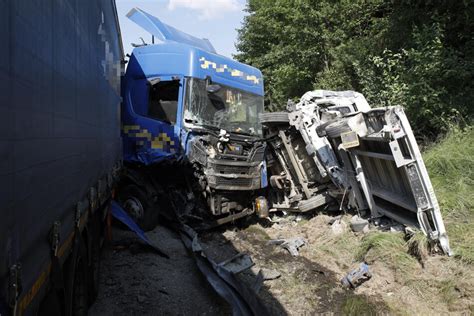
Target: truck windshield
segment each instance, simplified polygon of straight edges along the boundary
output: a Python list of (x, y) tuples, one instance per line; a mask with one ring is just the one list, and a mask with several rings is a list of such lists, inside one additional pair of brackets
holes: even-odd
[(185, 122), (203, 126), (211, 126), (231, 132), (251, 135), (260, 137), (262, 132), (258, 117), (263, 110), (263, 96), (261, 96), (223, 85), (221, 85), (218, 91), (211, 93), (206, 90), (206, 81), (201, 79), (189, 78), (186, 82), (186, 100), (184, 118)]

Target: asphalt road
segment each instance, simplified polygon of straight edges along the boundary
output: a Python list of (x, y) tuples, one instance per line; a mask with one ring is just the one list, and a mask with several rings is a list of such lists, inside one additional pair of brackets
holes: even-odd
[(206, 281), (197, 268), (193, 259), (188, 253), (177, 234), (161, 225), (146, 234), (150, 240), (166, 252), (171, 258), (167, 259), (159, 256), (147, 247), (130, 231), (114, 228), (111, 242), (103, 248), (101, 259), (101, 265), (100, 288), (98, 298), (89, 311), (89, 315), (176, 315), (230, 315), (231, 311), (227, 304), (214, 291)]

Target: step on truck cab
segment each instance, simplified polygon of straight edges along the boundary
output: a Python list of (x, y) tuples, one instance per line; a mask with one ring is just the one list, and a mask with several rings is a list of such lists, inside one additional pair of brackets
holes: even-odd
[[(218, 54), (208, 40), (194, 37), (163, 23), (157, 18), (135, 7), (126, 16), (152, 34), (157, 44), (143, 44), (133, 50), (123, 81), (122, 133), (124, 145), (124, 160), (128, 167), (128, 188), (122, 188), (121, 203), (145, 229), (153, 227), (159, 202), (152, 204), (144, 200), (156, 200), (164, 184), (184, 179), (190, 189), (186, 198), (191, 199), (201, 196), (206, 202), (208, 215), (219, 224), (252, 213), (254, 201), (258, 191), (266, 186), (266, 165), (264, 159), (265, 143), (262, 139), (262, 129), (258, 119), (263, 110), (263, 81), (261, 71)], [(165, 174), (170, 172), (173, 176), (166, 178)], [(190, 214), (200, 217), (204, 214)]]

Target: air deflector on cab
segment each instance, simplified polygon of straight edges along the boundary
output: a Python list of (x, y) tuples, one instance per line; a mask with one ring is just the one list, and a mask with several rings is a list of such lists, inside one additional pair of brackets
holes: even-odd
[(162, 22), (156, 17), (138, 8), (133, 8), (127, 15), (127, 17), (162, 42), (171, 41), (190, 45), (212, 53), (216, 53), (216, 51), (208, 39), (201, 39), (188, 34)]

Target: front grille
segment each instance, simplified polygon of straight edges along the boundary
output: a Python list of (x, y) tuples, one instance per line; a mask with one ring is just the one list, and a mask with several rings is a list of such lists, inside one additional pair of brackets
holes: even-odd
[(250, 178), (227, 178), (217, 177), (216, 180), (216, 185), (219, 186), (233, 186), (246, 187), (250, 187), (252, 184), (252, 179)]
[(250, 172), (250, 168), (247, 166), (241, 166), (221, 165), (216, 165), (218, 164), (214, 165), (214, 169), (217, 174), (249, 174)]

